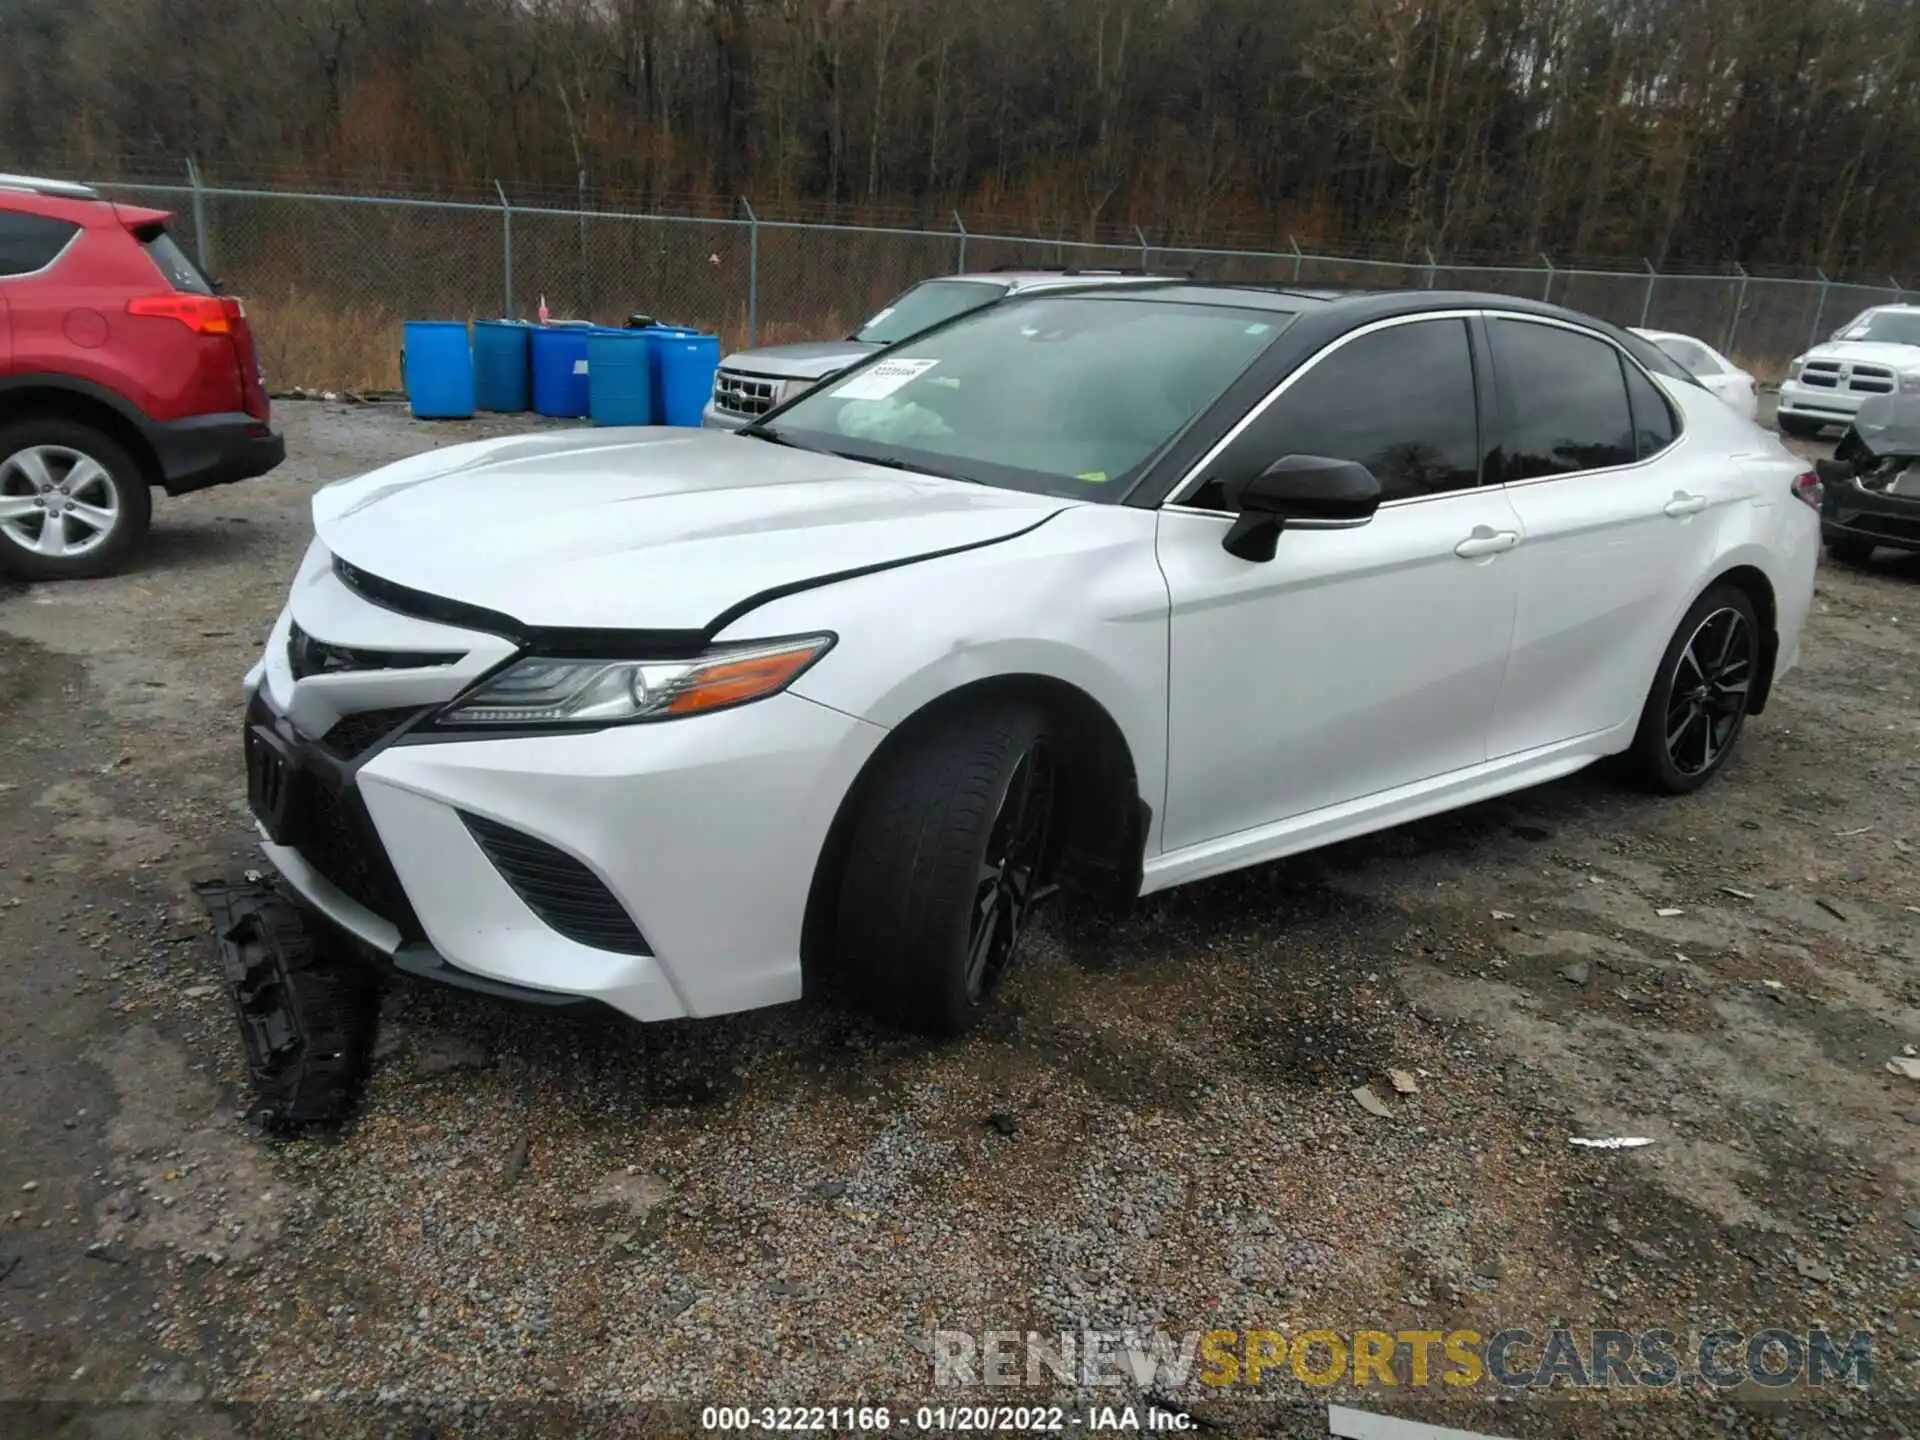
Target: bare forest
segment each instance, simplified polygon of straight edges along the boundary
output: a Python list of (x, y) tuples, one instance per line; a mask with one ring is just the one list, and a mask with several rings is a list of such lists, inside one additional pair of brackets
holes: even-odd
[(0, 21), (0, 159), (98, 176), (154, 174), (192, 155), (208, 176), (472, 192), (501, 177), (525, 194), (595, 193), (725, 215), (746, 195), (761, 213), (947, 223), (952, 211), (1071, 239), (1149, 231), (1157, 243), (1278, 239), (1391, 257), (1647, 257), (1658, 265), (1810, 266), (1877, 277), (1920, 268), (1920, 7), (1911, 0), (1020, 0), (2, 0)]

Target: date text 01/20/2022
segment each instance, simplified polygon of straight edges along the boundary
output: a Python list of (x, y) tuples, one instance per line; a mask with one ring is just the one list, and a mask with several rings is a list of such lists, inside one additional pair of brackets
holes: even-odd
[(1071, 1430), (1094, 1432), (1137, 1431), (1168, 1433), (1187, 1431), (1196, 1423), (1186, 1413), (1153, 1405), (1092, 1406), (1082, 1411), (1059, 1406), (925, 1405), (897, 1412), (886, 1406), (852, 1406), (704, 1407), (700, 1422), (704, 1431), (886, 1433), (895, 1429), (931, 1433), (1059, 1433)]

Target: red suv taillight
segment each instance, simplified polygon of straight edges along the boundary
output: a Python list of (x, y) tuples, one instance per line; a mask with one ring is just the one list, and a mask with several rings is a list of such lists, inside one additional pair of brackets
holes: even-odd
[(1823, 501), (1824, 486), (1817, 472), (1809, 470), (1793, 480), (1791, 493), (1794, 497), (1816, 510), (1820, 509)]
[(196, 334), (207, 336), (226, 336), (232, 333), (234, 316), (229, 306), (236, 303), (220, 297), (171, 293), (132, 299), (126, 305), (128, 315), (140, 317), (174, 319)]

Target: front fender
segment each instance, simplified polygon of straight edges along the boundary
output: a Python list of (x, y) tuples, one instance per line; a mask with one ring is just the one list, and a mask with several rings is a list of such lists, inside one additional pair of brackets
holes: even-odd
[(954, 690), (985, 680), (1036, 674), (1074, 686), (1106, 710), (1128, 745), (1142, 796), (1153, 808), (1156, 829), (1148, 838), (1148, 852), (1156, 854), (1166, 775), (1169, 594), (1153, 550), (1154, 512), (1117, 506), (1078, 506), (1014, 540), (866, 575), (774, 600), (738, 618), (717, 638), (728, 640), (832, 630), (840, 643), (793, 686), (797, 694), (891, 730)]

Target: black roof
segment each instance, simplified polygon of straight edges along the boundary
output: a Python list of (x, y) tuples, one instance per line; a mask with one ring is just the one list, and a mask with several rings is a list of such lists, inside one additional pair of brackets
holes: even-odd
[(1049, 297), (1090, 295), (1113, 300), (1159, 300), (1185, 304), (1229, 306), (1297, 316), (1289, 332), (1305, 332), (1300, 339), (1328, 338), (1372, 321), (1428, 311), (1470, 309), (1498, 311), (1563, 320), (1600, 330), (1636, 357), (1644, 367), (1674, 379), (1696, 384), (1692, 376), (1652, 343), (1597, 317), (1546, 302), (1488, 292), (1399, 288), (1384, 289), (1265, 285), (1171, 280), (1161, 285), (1149, 281), (1120, 288), (1052, 289), (1043, 293)]
[(1362, 288), (1199, 281), (1173, 278), (1156, 285), (1150, 279), (1119, 292), (1106, 288), (1054, 289), (1050, 295), (1093, 294), (1108, 298), (1150, 298), (1180, 303), (1235, 306), (1306, 314), (1338, 310), (1344, 317), (1373, 319), (1437, 309), (1498, 309), (1594, 324), (1594, 317), (1544, 302), (1499, 293), (1409, 288)]

